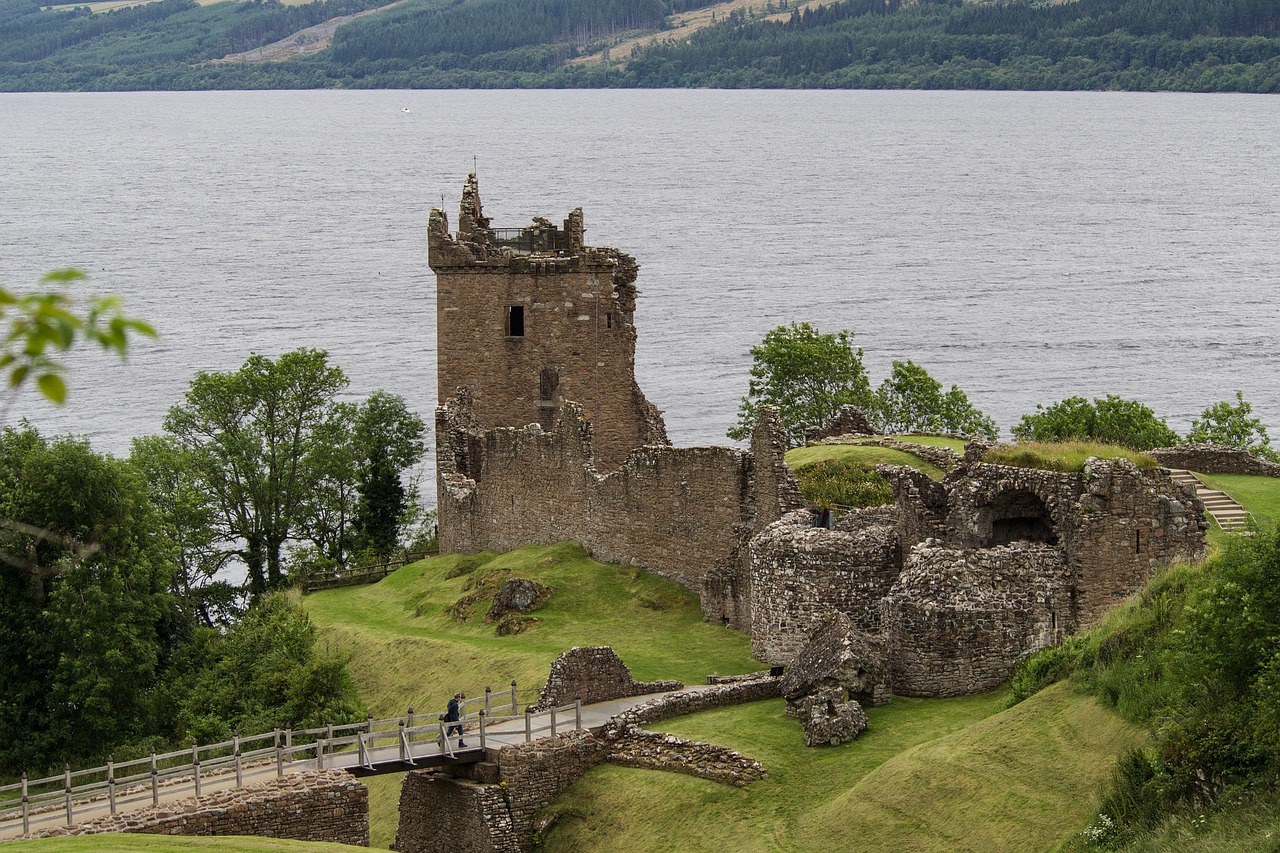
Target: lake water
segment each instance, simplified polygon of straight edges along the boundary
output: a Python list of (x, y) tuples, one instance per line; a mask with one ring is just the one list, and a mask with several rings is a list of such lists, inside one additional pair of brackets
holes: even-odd
[(58, 410), (28, 392), (7, 406), (7, 422), (26, 416), (46, 432), (87, 434), (98, 449), (126, 454), (130, 437), (154, 432), (197, 370), (234, 370), (252, 350), (272, 355), (301, 346), (325, 347), (350, 376), (352, 397), (386, 387), (428, 417), (435, 404), (434, 278), (426, 263), (427, 210), (444, 202), (453, 223), (462, 180), (477, 162), (486, 209), (499, 227), (524, 225), (534, 213), (557, 221), (576, 205), (585, 209), (589, 243), (622, 247), (640, 260), (637, 376), (648, 397), (663, 409), (675, 444), (721, 443), (746, 386), (750, 347), (776, 324), (807, 320), (825, 330), (853, 329), (877, 383), (894, 359), (915, 359), (946, 384), (957, 383), (1006, 430), (1037, 403), (1113, 393), (1145, 401), (1182, 432), (1204, 407), (1241, 389), (1274, 432), (1280, 432), (1280, 310), (1277, 235), (1280, 231), (1280, 100), (1270, 96), (1092, 93), (696, 91), (307, 92), (0, 94), (0, 283), (28, 290), (47, 269), (76, 265), (92, 274), (87, 291), (123, 293), (130, 312), (154, 322), (163, 338), (138, 344), (124, 367), (97, 355), (71, 358), (71, 403)]

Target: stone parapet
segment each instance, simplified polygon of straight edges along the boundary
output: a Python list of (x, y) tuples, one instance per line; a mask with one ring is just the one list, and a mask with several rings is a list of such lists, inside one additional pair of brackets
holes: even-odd
[(579, 699), (584, 704), (592, 704), (628, 697), (677, 690), (685, 686), (682, 682), (671, 680), (651, 682), (639, 682), (634, 679), (629, 668), (610, 646), (576, 647), (563, 653), (552, 663), (549, 677), (540, 695), (536, 708), (542, 710), (565, 705)]
[(609, 727), (643, 726), (673, 717), (711, 709), (780, 697), (781, 676), (772, 676), (766, 674), (756, 680), (713, 685), (705, 687), (691, 688), (653, 698), (613, 718), (609, 723)]
[(1280, 464), (1258, 458), (1244, 449), (1210, 444), (1190, 444), (1147, 451), (1147, 455), (1151, 456), (1166, 468), (1183, 469), (1210, 474), (1241, 474), (1274, 477), (1280, 477)]
[(683, 739), (670, 734), (657, 733), (631, 728), (624, 731), (615, 729), (605, 733), (609, 749), (607, 761), (626, 766), (680, 773), (739, 787), (767, 778), (767, 771), (759, 762), (726, 747)]

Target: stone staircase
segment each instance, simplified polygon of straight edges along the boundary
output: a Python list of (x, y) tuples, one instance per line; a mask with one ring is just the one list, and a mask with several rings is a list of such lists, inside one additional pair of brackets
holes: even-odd
[(1206, 510), (1224, 531), (1235, 531), (1245, 529), (1250, 514), (1241, 505), (1224, 492), (1209, 488), (1190, 471), (1182, 469), (1170, 469), (1170, 475), (1174, 480), (1182, 483), (1194, 485), (1197, 495), (1203, 503)]

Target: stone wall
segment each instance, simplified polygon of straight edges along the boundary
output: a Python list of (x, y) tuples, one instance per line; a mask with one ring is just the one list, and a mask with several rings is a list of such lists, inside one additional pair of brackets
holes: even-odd
[(763, 675), (756, 680), (736, 682), (689, 688), (650, 699), (612, 718), (610, 726), (622, 727), (650, 725), (665, 719), (717, 708), (780, 697), (781, 676)]
[(1053, 547), (1020, 545), (978, 550), (961, 550), (919, 545), (910, 552), (907, 568), (881, 605), (893, 692), (910, 696), (958, 696), (995, 688), (1008, 677), (1014, 664), (1030, 650), (1046, 647), (1065, 635), (1072, 609), (1070, 578), (1060, 552)]
[(753, 446), (767, 449), (768, 457), (728, 447), (688, 448), (646, 447), (633, 450), (621, 468), (603, 477), (594, 470), (591, 426), (576, 403), (565, 403), (550, 433), (535, 424), (521, 429), (499, 428), (478, 433), (465, 394), (437, 410), (437, 445), (440, 541), (443, 552), (505, 551), (524, 545), (576, 540), (598, 559), (637, 565), (702, 593), (709, 574), (720, 572), (725, 598), (702, 601), (717, 614), (734, 614), (745, 567), (745, 543), (762, 519), (773, 519), (799, 504), (798, 491), (782, 461), (775, 412), (764, 411)]
[(636, 446), (668, 443), (660, 414), (644, 397), (634, 379), (636, 281), (638, 268), (633, 258), (615, 249), (584, 247), (582, 211), (574, 210), (560, 229), (543, 219), (525, 229), (524, 247), (504, 244), (483, 214), (475, 174), (464, 185), (457, 235), (450, 235), (444, 211), (432, 210), (428, 225), (429, 262), (437, 278), (438, 400), (447, 400), (463, 387), (473, 392), (476, 418), (486, 427), (518, 427), (537, 422), (550, 429), (558, 406), (567, 399), (579, 402), (595, 428), (596, 464), (603, 470), (614, 470)]
[(288, 774), (282, 778), (234, 790), (219, 791), (134, 812), (105, 817), (74, 826), (43, 829), (31, 834), (32, 838), (83, 835), (115, 832), (191, 836), (250, 835), (364, 846), (369, 844), (368, 789), (344, 770), (323, 770)]
[(1276, 477), (1280, 477), (1280, 464), (1261, 459), (1242, 449), (1210, 444), (1191, 444), (1146, 451), (1162, 465), (1169, 468), (1182, 469), (1211, 474), (1243, 474)]
[(806, 644), (810, 633), (833, 609), (847, 615), (857, 628), (867, 633), (879, 633), (881, 618), (879, 604), (901, 573), (902, 562), (897, 531), (880, 510), (863, 511), (842, 519), (838, 531), (812, 527), (808, 510), (787, 514), (754, 538), (750, 546), (753, 588), (751, 637), (753, 657), (773, 664), (788, 665)]
[(576, 647), (563, 653), (552, 663), (548, 679), (542, 690), (536, 708), (542, 710), (562, 706), (579, 699), (584, 705), (627, 697), (681, 689), (685, 685), (678, 681), (639, 682), (634, 680), (629, 668), (610, 646)]
[(444, 774), (431, 771), (412, 771), (407, 773), (402, 784), (399, 807), (399, 821), (394, 849), (403, 853), (517, 853), (533, 845), (522, 843), (526, 834), (516, 830), (507, 798), (499, 786), (452, 778)]
[(605, 733), (609, 749), (607, 760), (618, 765), (680, 773), (739, 787), (767, 778), (768, 774), (759, 762), (726, 747), (683, 739), (669, 734), (650, 732), (632, 728), (624, 731), (614, 730)]

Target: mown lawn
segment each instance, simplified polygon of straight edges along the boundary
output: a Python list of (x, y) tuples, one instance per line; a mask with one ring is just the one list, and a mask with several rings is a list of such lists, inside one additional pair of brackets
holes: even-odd
[(1223, 474), (1203, 474), (1196, 471), (1196, 476), (1209, 487), (1226, 493), (1247, 509), (1262, 526), (1271, 527), (1280, 521), (1280, 478), (1251, 475)]
[(1081, 829), (1096, 814), (1095, 795), (1121, 750), (1143, 741), (1142, 733), (1093, 700), (1059, 684), (1006, 711), (1007, 691), (947, 700), (897, 699), (887, 707), (869, 709), (870, 728), (857, 741), (834, 748), (804, 748), (798, 721), (785, 717), (780, 699), (703, 713), (654, 726), (679, 735), (728, 745), (764, 763), (771, 778), (742, 790), (671, 773), (599, 766), (582, 778), (553, 806), (559, 817), (543, 846), (552, 851), (819, 851), (860, 849), (890, 851), (1044, 851)]

